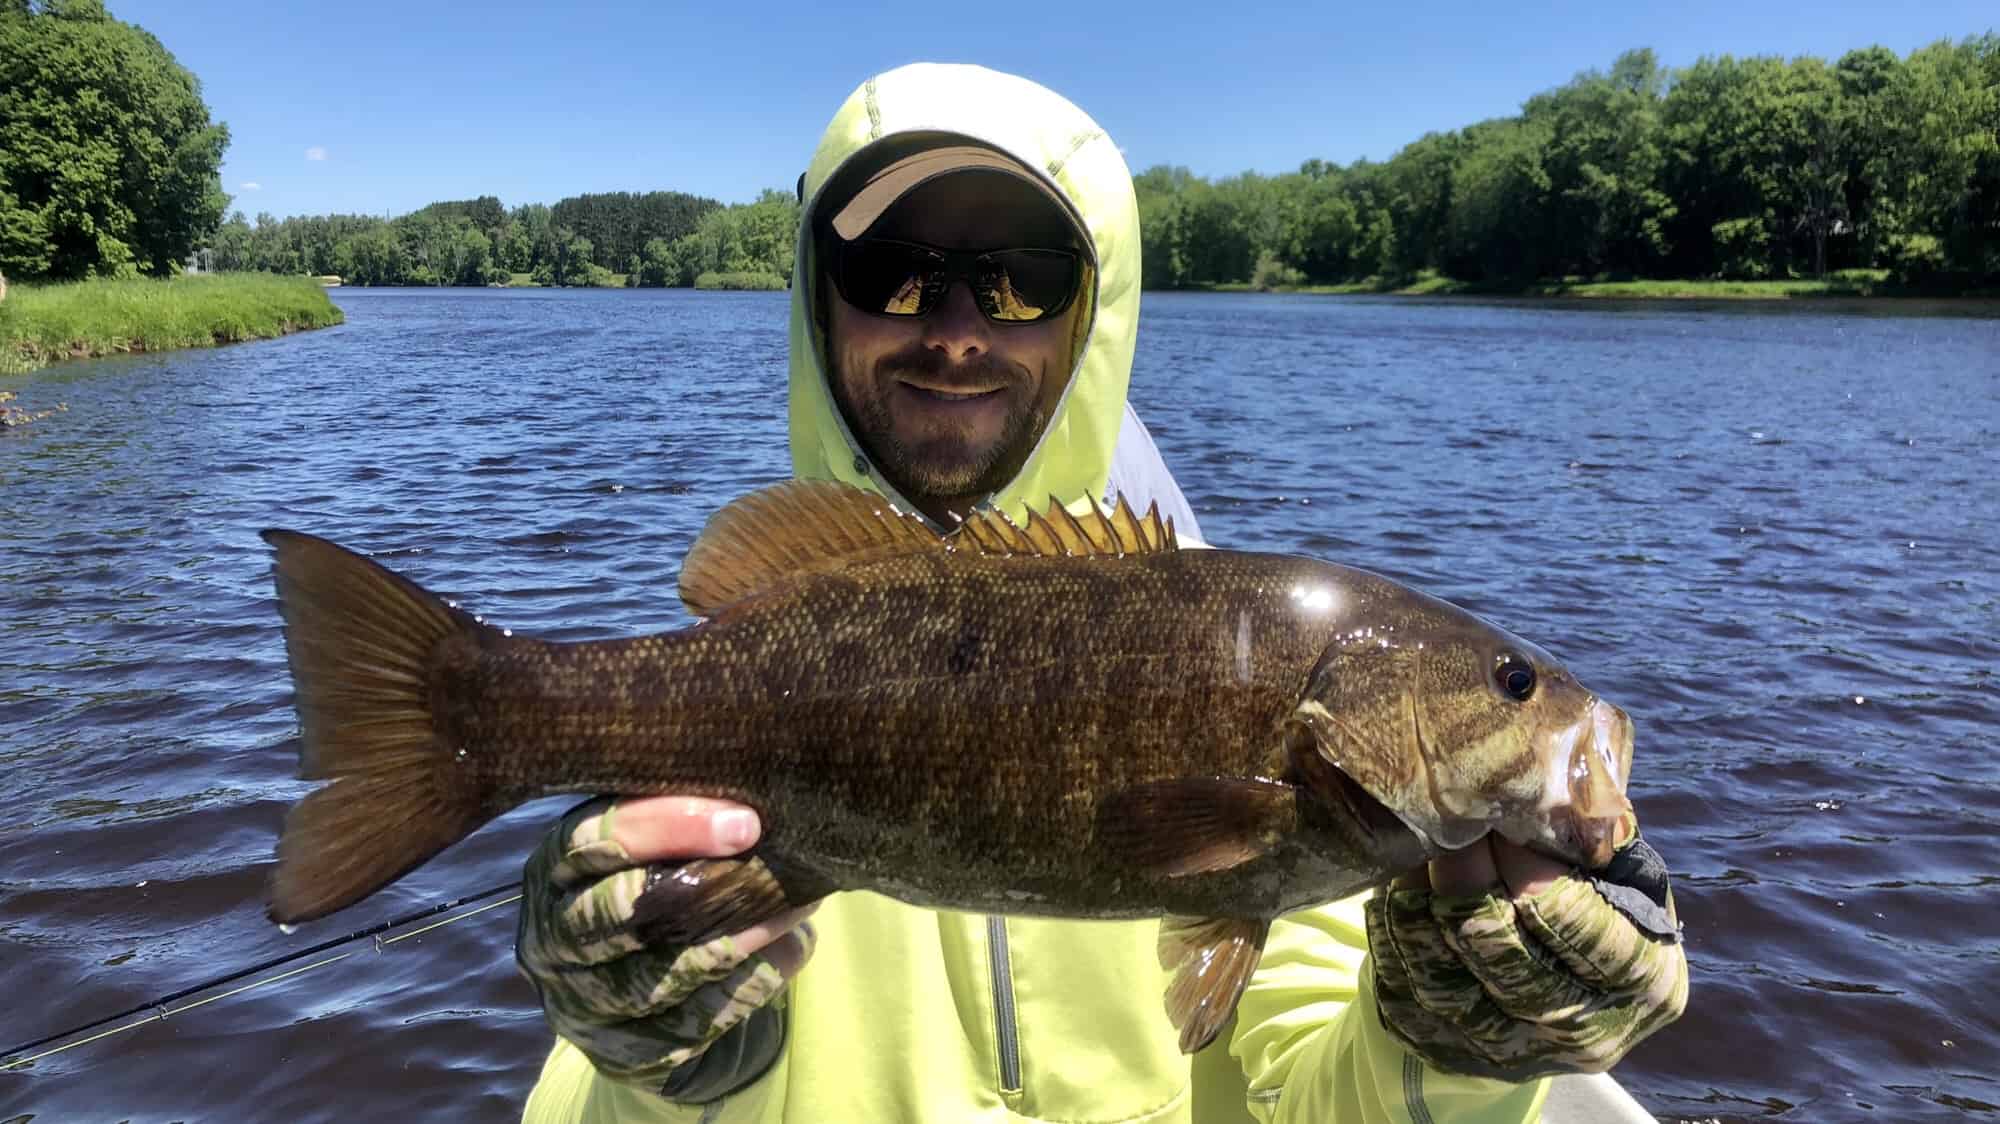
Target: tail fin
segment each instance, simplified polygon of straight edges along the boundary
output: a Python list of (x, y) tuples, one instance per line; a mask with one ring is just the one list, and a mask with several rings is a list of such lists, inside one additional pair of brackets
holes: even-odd
[(488, 627), (377, 563), (322, 539), (290, 531), (268, 530), (262, 535), (275, 551), (274, 573), (301, 730), (301, 777), (333, 780), (298, 803), (286, 816), (270, 887), (269, 917), (283, 924), (313, 919), (350, 905), (387, 885), (479, 827), (500, 809), (455, 757), (455, 751), (434, 729), (431, 699), (442, 643), (462, 633), (473, 646)]

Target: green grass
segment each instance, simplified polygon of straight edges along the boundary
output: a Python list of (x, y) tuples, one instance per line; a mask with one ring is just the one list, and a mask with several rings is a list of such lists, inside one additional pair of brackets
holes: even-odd
[[(1576, 278), (1527, 284), (1510, 284), (1460, 281), (1426, 270), (1414, 278), (1370, 278), (1341, 284), (1276, 286), (1267, 291), (1315, 294), (1478, 295), (1517, 295), (1607, 298), (1680, 299), (1784, 299), (1801, 297), (1894, 295), (1901, 291), (1888, 284), (1888, 270), (1853, 269), (1834, 272), (1826, 278), (1765, 281), (1708, 280), (1643, 280), (1605, 281)], [(1245, 282), (1216, 285), (1214, 291), (1252, 291), (1253, 287)]]
[(1869, 296), (1887, 291), (1888, 270), (1855, 269), (1835, 272), (1822, 279), (1798, 279), (1755, 281), (1725, 280), (1676, 280), (1584, 281), (1549, 282), (1528, 287), (1526, 291), (1539, 295), (1627, 298), (1710, 298), (1769, 299), (1824, 296)]
[[(587, 279), (579, 282), (571, 287), (623, 288), (626, 284), (626, 274), (612, 272), (593, 266), (591, 274)], [(511, 272), (504, 287), (547, 287), (535, 280), (532, 272)]]
[(315, 278), (245, 273), (176, 278), (169, 280), (98, 280), (42, 286), (12, 284), (0, 306), (0, 374), (21, 373), (64, 359), (204, 346), (275, 337), (289, 332), (341, 323), (344, 317)]
[(785, 278), (775, 273), (753, 272), (704, 272), (695, 279), (694, 288), (702, 290), (783, 291), (788, 287)]

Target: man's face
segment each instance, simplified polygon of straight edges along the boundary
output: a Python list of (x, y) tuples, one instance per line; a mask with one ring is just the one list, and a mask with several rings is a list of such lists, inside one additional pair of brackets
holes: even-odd
[[(1087, 301), (1075, 300), (1061, 315), (1033, 324), (994, 324), (984, 316), (962, 280), (924, 317), (891, 317), (858, 310), (832, 292), (828, 302), (828, 343), (834, 395), (850, 427), (892, 484), (934, 516), (939, 508), (960, 511), (1002, 487), (1022, 468), (1060, 398), (1071, 369), (1073, 329)], [(1073, 246), (1068, 220), (1044, 197), (1018, 179), (994, 173), (964, 172), (940, 177), (906, 195), (869, 230), (869, 236), (919, 242), (948, 250)]]

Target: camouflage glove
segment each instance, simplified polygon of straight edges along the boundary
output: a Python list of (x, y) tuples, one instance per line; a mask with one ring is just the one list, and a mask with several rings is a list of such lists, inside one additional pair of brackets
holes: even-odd
[(1628, 817), (1627, 838), (1606, 868), (1594, 877), (1567, 872), (1539, 891), (1512, 897), (1502, 883), (1485, 893), (1448, 894), (1432, 890), (1424, 875), (1404, 879), (1367, 901), (1366, 914), (1378, 1010), (1384, 1026), (1413, 1052), (1445, 1071), (1515, 1082), (1562, 1073), (1606, 1071), (1642, 1039), (1680, 1017), (1687, 1000), (1688, 970), (1664, 865), (1638, 834), (1636, 820)]
[[(743, 849), (713, 837), (714, 811), (733, 805), (673, 798), (617, 803), (602, 797), (573, 809), (548, 833), (526, 865), (516, 948), (517, 963), (538, 992), (553, 1031), (579, 1048), (603, 1075), (678, 1099), (701, 1102), (725, 1094), (762, 1071), (782, 1043), (782, 1023), (766, 1015), (757, 1042), (737, 1034), (731, 1056), (716, 1066), (689, 1067), (737, 1027), (748, 1032), (750, 1016), (770, 1004), (810, 954), (814, 935), (799, 909), (744, 931), (689, 948), (647, 943), (637, 931), (634, 912), (645, 915), (647, 889), (696, 864), (677, 861), (698, 855), (721, 856)], [(692, 1082), (698, 1068), (733, 1071)]]

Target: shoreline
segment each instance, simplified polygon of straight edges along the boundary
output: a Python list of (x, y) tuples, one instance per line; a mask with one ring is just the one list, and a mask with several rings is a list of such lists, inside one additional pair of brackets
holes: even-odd
[(267, 339), (344, 323), (344, 315), (314, 278), (262, 274), (215, 274), (167, 279), (99, 280), (32, 286), (15, 283), (0, 306), (0, 375), (19, 375), (62, 361), (213, 346)]
[[(1367, 280), (1323, 285), (1256, 285), (1245, 281), (1158, 291), (1258, 293), (1320, 295), (1456, 296), (1652, 300), (1778, 300), (1843, 298), (1941, 300), (2000, 300), (2000, 289), (1963, 289), (1915, 287), (1892, 284), (1884, 274), (1871, 276), (1849, 275), (1822, 279), (1759, 281), (1703, 280), (1546, 281), (1527, 284), (1502, 284), (1460, 281), (1434, 275), (1396, 281)], [(1879, 271), (1852, 271), (1875, 275)]]

